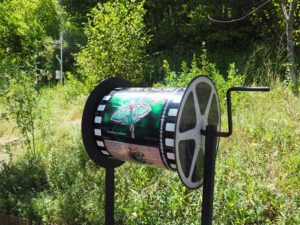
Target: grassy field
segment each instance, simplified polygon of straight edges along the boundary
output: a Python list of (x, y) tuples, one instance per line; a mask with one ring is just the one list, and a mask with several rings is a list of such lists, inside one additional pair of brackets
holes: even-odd
[[(221, 140), (216, 163), (216, 174), (214, 224), (300, 224), (300, 109), (299, 98), (293, 96), (287, 88), (278, 83), (273, 85), (271, 93), (244, 93), (234, 105), (234, 129), (232, 137)], [(0, 212), (30, 218), (39, 218), (46, 222), (53, 221), (59, 224), (103, 224), (104, 182), (104, 170), (94, 165), (86, 155), (81, 141), (80, 128), (80, 120), (86, 94), (71, 93), (67, 84), (63, 89), (59, 87), (41, 90), (37, 106), (40, 116), (36, 122), (36, 141), (37, 157), (33, 160), (26, 156), (25, 144), (21, 141), (9, 146), (12, 156), (11, 161), (2, 165), (0, 176)], [(126, 163), (116, 171), (116, 224), (151, 224), (186, 225), (199, 224), (202, 189), (191, 191), (183, 187), (177, 173)], [(20, 137), (19, 129), (13, 129), (13, 123), (2, 120), (1, 125), (1, 137)], [(226, 115), (222, 115), (223, 128), (226, 129)], [(0, 151), (8, 151), (7, 147), (0, 146)]]

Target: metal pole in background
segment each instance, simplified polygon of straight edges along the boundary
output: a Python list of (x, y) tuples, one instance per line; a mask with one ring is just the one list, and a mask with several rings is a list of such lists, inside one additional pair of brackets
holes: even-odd
[(213, 125), (208, 125), (207, 127), (206, 125), (205, 140), (205, 146), (204, 167), (204, 171), (203, 190), (202, 213), (201, 224), (204, 225), (212, 225), (213, 207), (214, 188), (215, 168), (216, 153), (217, 137), (217, 127)]
[(59, 69), (60, 77), (59, 75), (61, 85), (63, 85), (64, 78), (63, 67), (63, 35), (64, 31), (63, 31), (61, 32), (60, 33), (60, 37), (59, 41), (56, 41), (54, 42), (57, 46), (59, 43), (60, 47), (60, 56), (58, 55), (56, 55), (56, 59), (59, 61), (60, 65), (60, 71)]
[(61, 85), (63, 85), (64, 81), (63, 66), (63, 30), (60, 34), (60, 65), (61, 81)]
[(114, 182), (115, 174), (114, 176), (115, 169), (113, 168), (106, 168), (105, 185), (105, 225), (113, 225), (114, 223), (114, 190), (115, 186)]

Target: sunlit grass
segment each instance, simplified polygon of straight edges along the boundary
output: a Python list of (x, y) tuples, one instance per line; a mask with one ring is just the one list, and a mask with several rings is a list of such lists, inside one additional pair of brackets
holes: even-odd
[[(233, 118), (234, 124), (234, 131), (232, 137), (221, 139), (216, 166), (216, 177), (214, 211), (214, 224), (300, 224), (300, 199), (299, 195), (300, 171), (300, 125), (299, 116), (300, 108), (299, 100), (285, 87), (279, 83), (274, 85), (270, 93), (246, 93), (235, 106)], [(42, 118), (38, 121), (37, 148), (40, 153), (42, 169), (46, 175), (47, 183), (43, 190), (33, 194), (30, 201), (26, 200), (17, 210), (8, 212), (26, 216), (34, 215), (46, 221), (54, 221), (64, 224), (103, 224), (104, 196), (104, 169), (96, 167), (87, 157), (81, 140), (80, 127), (80, 119), (86, 96), (68, 97), (64, 94), (63, 89), (44, 89), (38, 106), (41, 110)], [(202, 189), (191, 191), (185, 188), (178, 177), (177, 173), (144, 166), (127, 163), (116, 169), (116, 224), (156, 224), (184, 225), (199, 224)], [(226, 121), (226, 115), (222, 115), (223, 125), (223, 130), (227, 130)], [(0, 201), (0, 211), (4, 211)]]

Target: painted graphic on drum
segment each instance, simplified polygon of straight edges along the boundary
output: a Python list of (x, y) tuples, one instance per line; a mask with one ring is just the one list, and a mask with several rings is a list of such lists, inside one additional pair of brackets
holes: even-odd
[[(106, 106), (102, 116), (103, 120), (101, 124), (101, 128), (103, 131), (103, 136), (107, 139), (111, 139), (131, 143), (134, 141), (134, 143), (149, 145), (158, 145), (159, 141), (159, 132), (161, 115), (166, 102), (167, 95), (162, 97), (162, 92), (148, 90), (148, 92), (139, 90), (135, 91), (131, 89), (131, 91), (121, 90), (113, 94)], [(138, 142), (143, 139), (143, 144)]]
[(135, 124), (148, 114), (151, 110), (150, 106), (146, 104), (137, 104), (131, 103), (126, 105), (114, 112), (110, 120), (123, 125), (128, 125), (130, 128), (131, 136), (133, 140), (135, 138), (134, 129)]
[[(169, 112), (164, 111), (167, 103), (170, 99), (175, 101), (178, 97), (174, 93), (179, 89), (169, 89), (133, 88), (128, 89), (113, 91), (105, 97), (106, 102), (100, 102), (103, 106), (99, 112), (98, 117), (101, 117), (101, 122), (95, 126), (101, 131), (101, 139), (104, 143), (103, 146), (107, 149), (107, 154), (116, 159), (123, 161), (130, 161), (142, 164), (146, 164), (162, 168), (166, 168), (166, 163), (162, 159), (163, 152), (159, 149), (164, 146), (164, 140), (162, 137), (165, 131), (165, 122), (166, 118), (162, 115)], [(174, 136), (174, 132), (168, 131), (168, 135)], [(175, 107), (174, 102), (172, 107)]]
[(165, 166), (163, 163), (159, 153), (159, 149), (155, 147), (139, 145), (126, 143), (115, 141), (109, 140), (105, 140), (105, 143), (111, 154), (114, 158), (116, 158), (121, 159), (125, 161), (129, 161), (141, 164), (145, 164), (161, 168), (165, 168)]

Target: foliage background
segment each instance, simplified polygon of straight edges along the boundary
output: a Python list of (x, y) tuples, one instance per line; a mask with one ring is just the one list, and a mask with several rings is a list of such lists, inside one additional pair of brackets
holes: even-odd
[[(242, 21), (226, 24), (213, 22), (210, 18), (225, 20), (235, 19), (254, 9), (265, 1), (227, 1), (187, 0), (183, 1), (123, 0), (114, 1), (40, 0), (0, 0), (0, 161), (0, 214), (12, 214), (47, 223), (68, 224), (103, 224), (104, 169), (96, 166), (87, 156), (81, 141), (80, 122), (83, 106), (90, 91), (100, 80), (117, 75), (130, 80), (137, 86), (186, 87), (190, 80), (199, 75), (209, 76), (216, 84), (221, 102), (223, 127), (226, 127), (225, 94), (228, 88), (235, 85), (268, 85), (273, 90), (269, 93), (239, 94), (233, 95), (234, 115), (234, 133), (232, 137), (221, 141), (217, 159), (214, 218), (214, 224), (300, 224), (300, 162), (299, 97), (293, 95), (286, 60), (284, 21), (279, 2), (274, 0)], [(181, 183), (176, 173), (126, 163), (116, 171), (116, 224), (199, 224), (201, 197), (201, 190), (189, 191)], [(53, 76), (59, 65), (56, 59), (59, 49), (56, 44), (62, 30), (64, 38), (64, 54), (65, 86), (59, 86)], [(298, 0), (294, 26), (295, 54), (299, 56), (299, 14), (300, 4)], [(296, 67), (299, 72), (299, 58)]]

